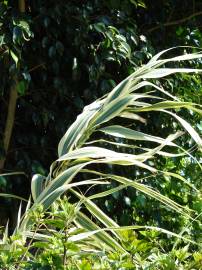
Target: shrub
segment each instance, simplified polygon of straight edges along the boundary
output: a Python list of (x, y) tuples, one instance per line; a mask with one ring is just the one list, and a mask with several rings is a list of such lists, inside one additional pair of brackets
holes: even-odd
[[(48, 176), (35, 175), (32, 180), (31, 187), (33, 203), (29, 200), (25, 213), (21, 216), (21, 208), (19, 209), (17, 226), (12, 236), (8, 237), (6, 228), (2, 242), (2, 252), (0, 256), (2, 264), (5, 269), (11, 265), (9, 269), (50, 269), (156, 269), (178, 269), (199, 267), (201, 255), (195, 252), (191, 259), (191, 253), (198, 244), (187, 236), (185, 230), (178, 234), (159, 227), (144, 225), (119, 226), (116, 221), (105, 213), (94, 201), (113, 194), (122, 189), (130, 187), (156, 200), (165, 207), (180, 214), (192, 221), (197, 218), (194, 211), (165, 196), (145, 183), (145, 179), (161, 176), (172, 178), (198, 192), (194, 185), (178, 173), (163, 170), (154, 166), (151, 161), (158, 155), (168, 157), (187, 156), (200, 166), (190, 149), (185, 149), (180, 145), (181, 137), (188, 134), (195, 143), (195, 147), (202, 148), (202, 140), (193, 127), (184, 119), (180, 117), (179, 110), (183, 108), (193, 112), (201, 114), (200, 105), (183, 102), (158, 85), (158, 80), (163, 77), (181, 72), (187, 73), (199, 71), (197, 69), (183, 68), (168, 68), (164, 65), (202, 57), (200, 53), (188, 54), (161, 60), (160, 57), (166, 52), (161, 52), (152, 58), (149, 63), (141, 67), (118, 85), (111, 92), (87, 106), (70, 127), (62, 138), (58, 146), (58, 159), (52, 163)], [(135, 129), (135, 121), (145, 122), (147, 114), (156, 112), (164, 113), (175, 119), (184, 130), (178, 130), (171, 134), (165, 134), (165, 137), (159, 137), (152, 134), (147, 134)], [(121, 167), (132, 168), (143, 173), (143, 178), (130, 179), (121, 173)], [(169, 241), (173, 247), (167, 254), (161, 242), (161, 234), (165, 234), (164, 241), (168, 241), (169, 237), (177, 237), (177, 241)], [(107, 187), (103, 192), (88, 193), (89, 190), (99, 185)], [(97, 131), (101, 135), (99, 140), (94, 140), (94, 135)], [(71, 198), (58, 199), (65, 194)], [(130, 230), (137, 230), (137, 234)], [(110, 186), (115, 182), (115, 187)], [(185, 247), (184, 242), (189, 243)]]

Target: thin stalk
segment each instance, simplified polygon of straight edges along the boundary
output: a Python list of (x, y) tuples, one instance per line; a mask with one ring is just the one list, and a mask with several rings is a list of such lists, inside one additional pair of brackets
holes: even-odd
[(21, 13), (24, 13), (25, 11), (25, 0), (18, 0), (18, 8)]
[[(12, 131), (13, 131), (15, 117), (16, 107), (18, 97), (17, 88), (17, 78), (14, 78), (14, 84), (11, 86), (10, 91), (9, 101), (8, 106), (8, 110), (5, 127), (3, 138), (3, 143), (5, 154), (5, 155), (0, 161), (0, 172), (4, 169), (5, 161), (6, 161), (6, 157), (9, 147), (12, 135)], [(18, 8), (20, 13), (24, 13), (25, 11), (25, 0), (18, 0)]]
[(63, 253), (63, 265), (65, 269), (67, 258), (67, 250), (66, 243), (68, 239), (67, 230), (65, 227), (64, 235), (64, 239), (63, 248), (64, 246)]
[[(34, 238), (37, 232), (40, 227), (40, 222), (36, 227), (34, 231), (33, 235), (27, 246), (26, 250), (21, 259), (22, 262), (25, 258), (26, 260), (27, 253), (28, 255), (29, 249), (30, 249), (32, 244), (34, 240)], [(16, 270), (20, 270), (21, 265), (19, 264), (17, 268), (16, 269)]]
[(5, 155), (0, 161), (0, 171), (2, 171), (3, 170), (6, 159), (6, 155), (8, 151), (12, 134), (14, 123), (15, 115), (17, 100), (18, 96), (16, 86), (16, 80), (14, 80), (14, 84), (12, 86), (10, 90), (9, 102), (8, 106), (8, 110), (6, 122), (4, 133), (3, 142), (4, 147)]

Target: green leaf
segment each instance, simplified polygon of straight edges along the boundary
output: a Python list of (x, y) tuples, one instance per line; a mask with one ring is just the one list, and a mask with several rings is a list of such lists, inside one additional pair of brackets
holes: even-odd
[(60, 141), (58, 147), (58, 153), (59, 157), (69, 151), (73, 149), (77, 144), (83, 133), (87, 131), (87, 128), (90, 121), (93, 117), (97, 111), (97, 110), (100, 106), (99, 103), (95, 104), (96, 105), (91, 107), (93, 108), (88, 110), (87, 109), (80, 115), (78, 116), (76, 120), (67, 131)]
[(22, 96), (25, 95), (27, 88), (27, 82), (23, 80), (21, 82), (20, 80), (17, 84), (17, 90), (18, 94)]
[[(114, 126), (109, 126), (99, 129), (100, 131), (105, 133), (106, 134), (117, 137), (134, 140), (149, 141), (155, 142), (161, 144), (165, 142), (165, 139), (147, 134), (137, 131), (127, 128), (117, 125), (112, 125)], [(171, 142), (167, 142), (168, 145), (172, 146), (176, 146), (175, 144)]]
[(200, 150), (202, 151), (202, 140), (198, 133), (195, 130), (188, 122), (176, 114), (173, 113), (165, 110), (162, 110), (165, 112), (171, 115), (179, 121), (180, 123), (184, 128), (190, 135), (197, 144)]
[(145, 74), (140, 76), (140, 77), (144, 79), (151, 78), (155, 79), (164, 77), (172, 74), (181, 73), (198, 73), (202, 71), (202, 70), (197, 69), (181, 68), (160, 68), (152, 70)]
[(17, 66), (19, 59), (17, 55), (15, 54), (13, 50), (10, 50), (10, 54), (16, 65)]
[(42, 193), (44, 186), (46, 177), (43, 176), (39, 174), (35, 174), (32, 178), (31, 183), (31, 189), (33, 200), (36, 201), (36, 200), (41, 193)]
[(107, 104), (105, 107), (105, 110), (100, 110), (100, 113), (99, 111), (96, 119), (95, 124), (96, 125), (100, 125), (119, 115), (127, 106), (133, 99), (133, 96), (131, 95), (127, 95), (129, 96), (121, 97), (120, 97)]
[(102, 33), (103, 35), (106, 31), (106, 28), (104, 23), (100, 22), (99, 23), (93, 24), (94, 29), (98, 32)]

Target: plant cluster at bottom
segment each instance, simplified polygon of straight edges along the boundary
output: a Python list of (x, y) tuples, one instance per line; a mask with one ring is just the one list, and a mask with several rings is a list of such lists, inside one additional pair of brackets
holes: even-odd
[(126, 252), (121, 252), (112, 247), (111, 251), (106, 249), (100, 242), (91, 240), (90, 233), (74, 225), (75, 219), (79, 206), (70, 204), (65, 196), (63, 198), (56, 201), (48, 212), (44, 213), (40, 206), (34, 211), (29, 212), (30, 219), (32, 220), (32, 228), (26, 236), (28, 239), (25, 244), (23, 237), (16, 234), (10, 237), (4, 236), (0, 246), (0, 269), (5, 270), (15, 270), (19, 269), (28, 270), (83, 270), (128, 270), (132, 269), (143, 270), (175, 270), (185, 269), (196, 270), (202, 269), (202, 252), (192, 244), (183, 244), (178, 240), (173, 242), (173, 248), (169, 250), (165, 250), (167, 239), (158, 232), (151, 230), (139, 230), (135, 232), (131, 230), (120, 230), (124, 240), (120, 243)]

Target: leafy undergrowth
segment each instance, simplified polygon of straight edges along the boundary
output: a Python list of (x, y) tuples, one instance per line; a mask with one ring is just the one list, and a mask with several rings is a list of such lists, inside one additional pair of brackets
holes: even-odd
[[(113, 251), (105, 250), (104, 246), (100, 249), (89, 239), (89, 235), (84, 233), (83, 229), (75, 228), (72, 224), (75, 214), (75, 208), (68, 201), (66, 197), (55, 202), (48, 214), (44, 214), (43, 210), (40, 206), (36, 211), (29, 213), (34, 225), (26, 244), (20, 235), (16, 235), (8, 238), (4, 235), (5, 242), (1, 242), (0, 265), (0, 269), (5, 270), (23, 269), (24, 270), (53, 270), (112, 270), (128, 270), (132, 269), (149, 270), (181, 270), (197, 270), (202, 269), (202, 254), (198, 245), (190, 243), (186, 244), (181, 240), (169, 236), (162, 237), (161, 233), (155, 230), (137, 230), (139, 231), (125, 230), (121, 231), (123, 237), (122, 246), (126, 252)], [(168, 241), (173, 244), (172, 248), (166, 251), (166, 244)], [(32, 240), (34, 238), (39, 240)]]

